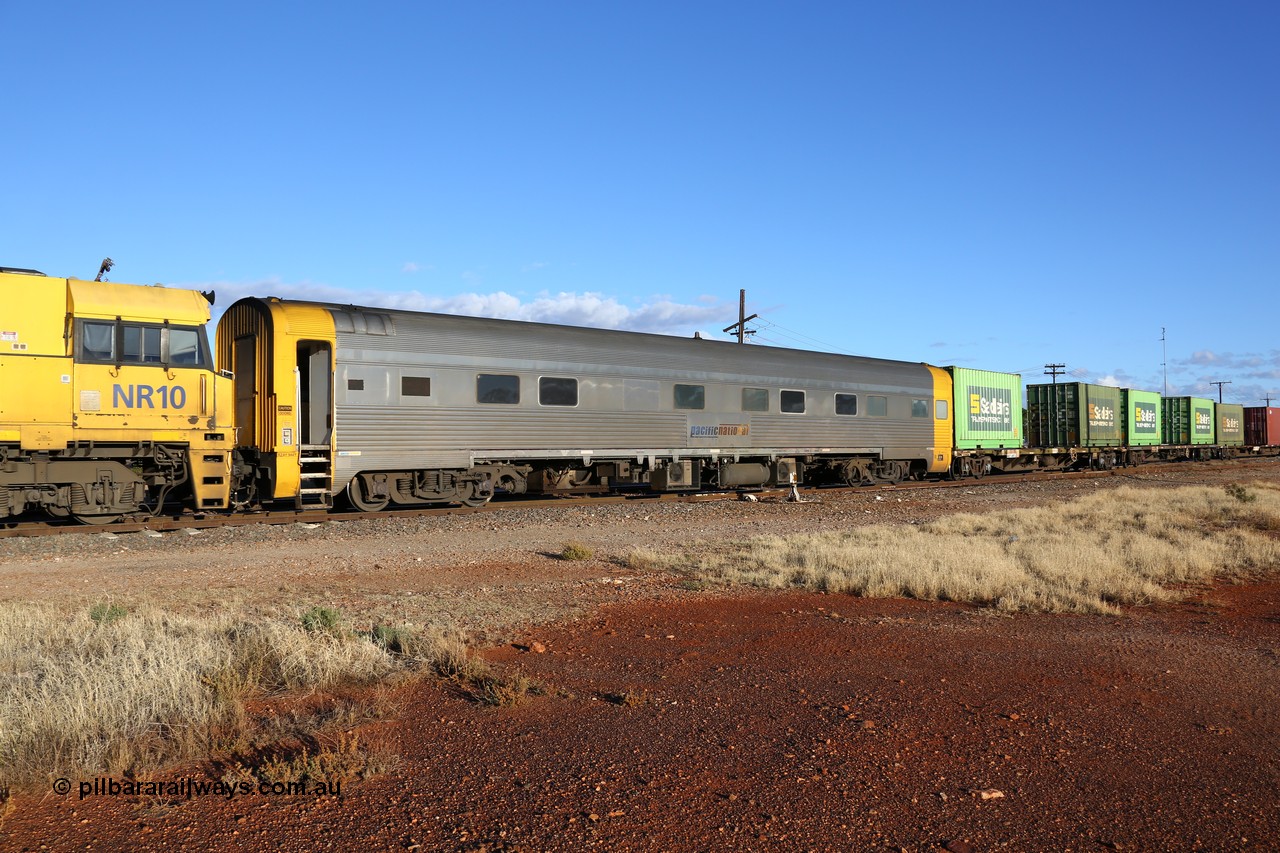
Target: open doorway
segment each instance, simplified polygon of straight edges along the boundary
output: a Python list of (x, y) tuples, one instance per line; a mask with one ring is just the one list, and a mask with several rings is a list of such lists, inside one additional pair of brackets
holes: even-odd
[(300, 445), (329, 445), (333, 429), (332, 404), (332, 363), (330, 346), (327, 342), (304, 341), (297, 344), (297, 363), (300, 401), (300, 410), (298, 414), (299, 440)]

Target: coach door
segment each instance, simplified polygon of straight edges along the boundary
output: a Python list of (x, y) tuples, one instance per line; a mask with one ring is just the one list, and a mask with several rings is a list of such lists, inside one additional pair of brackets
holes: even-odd
[(316, 502), (328, 503), (332, 480), (333, 388), (332, 350), (328, 342), (302, 341), (297, 344), (297, 368), (299, 451), (300, 475), (300, 502), (304, 504)]
[(257, 336), (243, 336), (235, 339), (234, 344), (233, 366), (235, 377), (235, 422), (238, 432), (237, 443), (241, 446), (254, 447), (258, 445), (257, 426), (258, 422), (259, 376), (257, 358)]

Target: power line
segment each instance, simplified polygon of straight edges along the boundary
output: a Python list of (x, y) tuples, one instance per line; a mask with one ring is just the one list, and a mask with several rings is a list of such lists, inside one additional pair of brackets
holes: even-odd
[(761, 322), (775, 329), (782, 330), (789, 332), (793, 335), (825, 348), (829, 351), (840, 352), (853, 355), (853, 353), (829, 342), (824, 341), (794, 330), (772, 321), (762, 320)]

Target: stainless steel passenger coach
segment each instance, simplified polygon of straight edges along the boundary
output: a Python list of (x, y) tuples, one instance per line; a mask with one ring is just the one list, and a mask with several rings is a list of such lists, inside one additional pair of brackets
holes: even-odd
[(234, 372), (238, 443), (256, 472), (251, 502), (288, 499), (326, 504), (342, 492), (359, 508), (451, 502), (480, 504), (499, 491), (515, 493), (640, 488), (663, 490), (778, 484), (811, 480), (886, 482), (948, 471), (951, 461), (951, 379), (945, 371), (923, 364), (606, 330), (268, 299), (248, 298), (235, 303), (218, 324), (218, 363)]

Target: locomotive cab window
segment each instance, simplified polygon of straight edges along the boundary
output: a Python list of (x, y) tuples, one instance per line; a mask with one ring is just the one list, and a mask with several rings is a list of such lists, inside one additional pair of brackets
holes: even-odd
[(835, 396), (835, 409), (837, 415), (853, 416), (857, 416), (857, 396), (852, 394), (841, 394), (837, 393)]
[(180, 327), (119, 321), (115, 322), (79, 320), (76, 359), (83, 363), (156, 366), (183, 366), (209, 368), (211, 361), (203, 327)]
[(742, 411), (747, 412), (767, 412), (769, 407), (769, 394), (768, 389), (760, 388), (742, 388)]
[(805, 391), (783, 390), (780, 393), (780, 411), (784, 413), (794, 413), (796, 414), (805, 412)]
[(508, 375), (478, 374), (477, 379), (477, 402), (483, 404), (500, 404), (513, 405), (520, 403), (520, 385), (518, 376)]
[(539, 377), (539, 404), (545, 406), (578, 406), (578, 380), (573, 378), (555, 377)]
[(126, 323), (123, 327), (123, 343), (121, 359), (124, 363), (137, 364), (158, 364), (162, 362), (161, 351), (161, 329), (157, 327), (145, 327)]
[(929, 415), (929, 401), (924, 399), (912, 399), (912, 417), (919, 418), (927, 418)]
[(700, 410), (705, 408), (705, 387), (701, 385), (674, 384), (674, 405), (676, 409), (693, 409)]
[(867, 415), (870, 416), (882, 417), (887, 416), (887, 397), (869, 395), (867, 398)]
[(81, 321), (80, 326), (80, 344), (77, 355), (80, 362), (113, 362), (115, 358), (115, 327), (113, 323), (86, 321)]
[(169, 364), (192, 366), (200, 365), (200, 334), (198, 330), (185, 328), (170, 328), (169, 333)]

